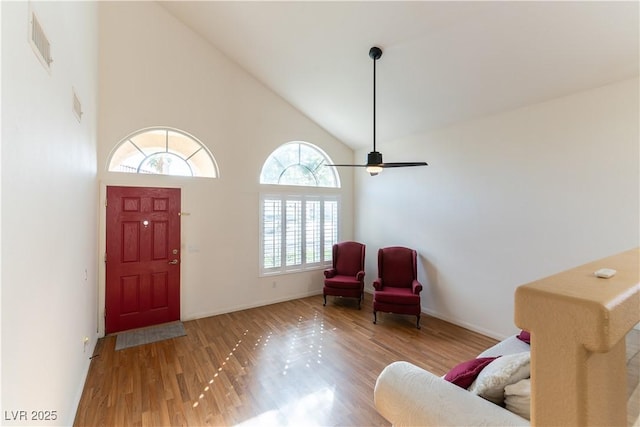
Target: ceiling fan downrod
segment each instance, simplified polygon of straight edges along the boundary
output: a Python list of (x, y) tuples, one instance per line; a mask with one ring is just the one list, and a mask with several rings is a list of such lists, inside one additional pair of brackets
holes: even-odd
[(383, 162), (381, 153), (377, 152), (376, 147), (376, 62), (382, 55), (382, 50), (378, 47), (375, 46), (370, 48), (369, 55), (373, 60), (373, 151), (368, 154), (366, 170), (372, 176), (379, 174), (382, 170), (382, 164)]
[(369, 55), (373, 60), (373, 152), (376, 152), (376, 62), (382, 55), (382, 50), (378, 47), (375, 46), (370, 48)]

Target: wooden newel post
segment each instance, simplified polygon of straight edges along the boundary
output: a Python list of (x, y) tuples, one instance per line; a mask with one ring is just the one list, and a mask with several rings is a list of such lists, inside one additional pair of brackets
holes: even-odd
[[(624, 426), (627, 422), (625, 336), (640, 320), (640, 273), (639, 268), (640, 248), (631, 250), (606, 258), (518, 287), (515, 296), (515, 322), (517, 326), (531, 332), (531, 423), (535, 426)], [(595, 277), (594, 272), (604, 267), (618, 271), (613, 277), (606, 279)]]

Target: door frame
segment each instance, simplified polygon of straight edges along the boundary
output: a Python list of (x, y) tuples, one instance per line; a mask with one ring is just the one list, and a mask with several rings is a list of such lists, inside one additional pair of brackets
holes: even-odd
[[(136, 175), (136, 180), (141, 182), (131, 183), (129, 174), (123, 173), (123, 179), (117, 179), (99, 180), (99, 188), (98, 211), (99, 218), (98, 233), (98, 264), (97, 268), (98, 274), (98, 289), (96, 301), (97, 307), (96, 331), (99, 337), (104, 337), (106, 328), (105, 320), (106, 300), (106, 267), (105, 263), (106, 245), (106, 198), (107, 186), (135, 187), (154, 188), (167, 188), (180, 189), (180, 196), (181, 210), (184, 211), (184, 187), (166, 182), (161, 182), (156, 176), (143, 177)], [(183, 249), (184, 225), (181, 218), (180, 237), (180, 249), (181, 257), (180, 280), (180, 320), (183, 320), (184, 306), (184, 290), (183, 281), (186, 264), (186, 258)]]

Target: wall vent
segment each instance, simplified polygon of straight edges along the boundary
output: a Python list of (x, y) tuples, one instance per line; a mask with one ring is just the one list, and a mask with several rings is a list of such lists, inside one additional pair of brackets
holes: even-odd
[(80, 123), (82, 116), (83, 112), (82, 111), (82, 106), (80, 101), (74, 89), (73, 92), (73, 110), (74, 114)]
[(41, 25), (35, 14), (32, 11), (30, 22), (30, 43), (34, 51), (45, 68), (50, 71), (53, 60), (51, 56), (51, 46), (49, 41), (45, 34)]

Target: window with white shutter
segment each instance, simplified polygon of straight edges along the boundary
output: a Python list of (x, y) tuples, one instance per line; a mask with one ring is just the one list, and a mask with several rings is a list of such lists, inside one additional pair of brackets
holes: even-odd
[(332, 262), (332, 246), (338, 242), (338, 200), (325, 200), (324, 202), (322, 230), (324, 231), (323, 250), (323, 262)]
[(305, 256), (306, 265), (319, 264), (322, 259), (321, 247), (322, 243), (321, 227), (322, 223), (321, 219), (321, 205), (319, 200), (308, 200), (305, 205), (305, 241), (306, 245)]
[[(262, 193), (260, 199), (260, 225), (261, 245), (260, 268), (261, 274), (278, 274), (330, 266), (332, 261), (332, 246), (339, 240), (339, 180), (334, 168), (323, 166), (332, 162), (324, 152), (312, 144), (301, 142), (293, 142), (282, 145), (271, 154), (263, 166), (260, 182), (269, 188), (269, 193)], [(296, 190), (292, 191), (290, 186), (297, 186)], [(327, 187), (337, 189), (327, 191)]]
[(282, 244), (281, 240), (282, 218), (281, 212), (282, 208), (282, 200), (269, 198), (264, 200), (262, 204), (262, 219), (263, 229), (262, 233), (263, 249), (262, 253), (263, 265), (263, 270), (275, 269), (279, 269), (282, 264)]
[(338, 241), (338, 228), (339, 224), (338, 215), (338, 196), (321, 195), (317, 196), (296, 196), (274, 195), (270, 194), (261, 196), (261, 264), (261, 270), (263, 274), (288, 272), (316, 268), (321, 268), (331, 265), (332, 257), (332, 245)]
[(285, 200), (285, 243), (286, 251), (285, 255), (287, 267), (298, 266), (302, 265), (302, 202), (299, 200)]

